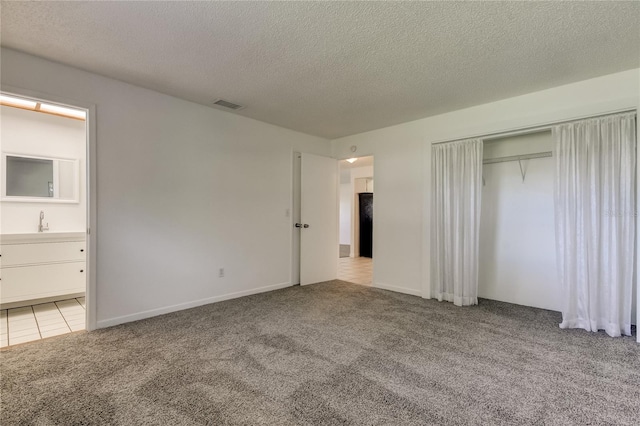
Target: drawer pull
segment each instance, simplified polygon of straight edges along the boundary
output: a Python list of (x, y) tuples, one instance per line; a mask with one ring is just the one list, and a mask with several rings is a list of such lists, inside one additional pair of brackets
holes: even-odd
[(79, 271), (82, 273), (85, 271), (82, 269)]
[(84, 249), (81, 249), (80, 252), (84, 252)]

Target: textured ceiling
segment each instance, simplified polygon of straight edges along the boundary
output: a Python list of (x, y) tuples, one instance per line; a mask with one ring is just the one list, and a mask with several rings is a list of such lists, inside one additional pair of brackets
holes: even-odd
[(348, 135), (640, 66), (640, 2), (193, 2), (1, 2), (1, 45), (207, 105), (219, 97), (247, 106), (238, 114), (330, 139)]

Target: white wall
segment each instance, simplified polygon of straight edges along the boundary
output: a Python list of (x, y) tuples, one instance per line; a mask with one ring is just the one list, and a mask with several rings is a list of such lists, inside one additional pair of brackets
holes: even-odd
[[(510, 162), (487, 164), (483, 166), (484, 185), (482, 189), (482, 207), (480, 227), (480, 238), (478, 296), (484, 298), (554, 310), (560, 310), (560, 294), (556, 260), (554, 209), (554, 158), (541, 158), (522, 161), (525, 178), (523, 182), (519, 162)], [(493, 158), (550, 151), (554, 149), (550, 131), (546, 132), (513, 137), (484, 142), (484, 158)]]
[[(4, 106), (0, 106), (0, 152), (29, 155), (73, 159), (79, 160), (79, 173), (82, 178), (86, 173), (86, 133), (85, 122), (57, 116)], [(80, 195), (78, 203), (42, 203), (7, 201), (0, 201), (0, 232), (4, 234), (29, 233), (37, 232), (40, 211), (45, 211), (45, 222), (49, 223), (50, 232), (83, 232), (86, 228), (86, 188), (84, 179), (80, 179), (79, 187)]]
[[(3, 90), (19, 88), (96, 105), (97, 159), (97, 317), (99, 326), (106, 326), (226, 298), (291, 285), (291, 218), (285, 214), (292, 204), (292, 151), (329, 155), (328, 141), (189, 102), (4, 48), (2, 52), (1, 79)], [(226, 277), (218, 278), (219, 267), (225, 267)]]
[(341, 159), (352, 157), (351, 146), (356, 145), (358, 155), (374, 155), (376, 164), (376, 199), (374, 205), (374, 280), (374, 286), (425, 296), (429, 296), (429, 272), (430, 162), (431, 146), (433, 142), (485, 134), (608, 112), (629, 107), (638, 108), (640, 88), (640, 69), (627, 71), (456, 111), (378, 130), (338, 139), (332, 142), (332, 151), (335, 157)]

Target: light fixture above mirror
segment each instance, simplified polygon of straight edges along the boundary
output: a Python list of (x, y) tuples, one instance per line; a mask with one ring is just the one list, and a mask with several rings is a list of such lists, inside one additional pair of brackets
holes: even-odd
[(52, 104), (44, 103), (37, 101), (20, 98), (3, 94), (0, 94), (0, 105), (49, 114), (84, 121), (86, 120), (86, 112), (82, 110)]

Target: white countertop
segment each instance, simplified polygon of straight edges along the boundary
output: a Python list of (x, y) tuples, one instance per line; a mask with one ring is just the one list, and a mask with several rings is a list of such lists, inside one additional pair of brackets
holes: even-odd
[(36, 233), (20, 234), (4, 234), (0, 235), (0, 244), (26, 244), (33, 243), (56, 242), (83, 241), (87, 238), (85, 232), (44, 232), (40, 233), (34, 232)]

